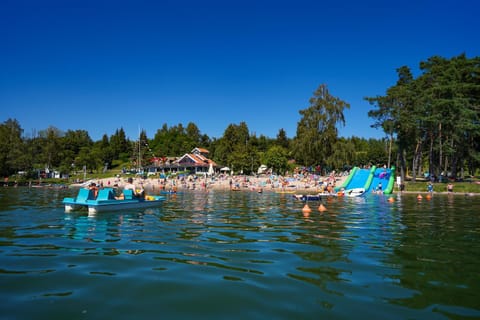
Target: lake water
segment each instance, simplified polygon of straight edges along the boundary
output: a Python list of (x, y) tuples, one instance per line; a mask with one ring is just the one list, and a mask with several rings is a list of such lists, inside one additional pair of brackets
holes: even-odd
[(385, 196), (369, 195), (364, 198), (333, 198), (323, 201), (328, 211), (321, 213), (317, 210), (319, 202), (309, 202), (312, 212), (307, 216), (302, 213), (303, 204), (288, 194), (244, 192), (192, 191), (172, 196), (159, 208), (100, 214), (91, 217), (85, 212), (65, 213), (61, 201), (65, 196), (75, 196), (76, 190), (0, 187), (0, 319), (397, 319), (480, 319), (480, 196), (436, 195), (430, 200), (417, 200), (415, 195), (403, 195), (390, 203)]

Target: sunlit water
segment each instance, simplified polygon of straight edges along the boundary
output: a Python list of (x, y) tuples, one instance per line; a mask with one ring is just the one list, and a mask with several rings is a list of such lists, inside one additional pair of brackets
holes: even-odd
[(91, 216), (84, 212), (66, 214), (61, 203), (63, 197), (75, 195), (76, 190), (0, 188), (0, 319), (397, 319), (463, 319), (480, 318), (480, 197), (435, 195), (431, 200), (417, 200), (414, 195), (395, 196), (395, 202), (389, 202), (385, 196), (370, 195), (365, 198), (334, 198), (323, 201), (328, 211), (321, 213), (317, 210), (319, 202), (309, 202), (312, 211), (308, 216), (302, 213), (303, 203), (286, 194), (245, 192), (187, 192), (170, 197), (161, 207), (136, 211), (108, 213)]

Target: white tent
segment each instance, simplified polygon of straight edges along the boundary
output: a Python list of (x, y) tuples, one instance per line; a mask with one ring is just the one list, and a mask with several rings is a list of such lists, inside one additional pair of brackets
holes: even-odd
[(219, 170), (221, 171), (230, 171), (230, 168), (228, 167), (224, 167)]
[(258, 169), (257, 172), (259, 174), (263, 174), (267, 172), (268, 168), (267, 166), (262, 164)]
[(213, 164), (211, 162), (207, 173), (210, 177), (211, 176), (214, 174)]

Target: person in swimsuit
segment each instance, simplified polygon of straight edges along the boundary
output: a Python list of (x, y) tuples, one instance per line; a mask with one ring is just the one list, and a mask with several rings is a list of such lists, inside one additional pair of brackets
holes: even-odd
[(447, 190), (449, 193), (453, 192), (453, 184), (451, 183), (450, 182), (447, 186)]

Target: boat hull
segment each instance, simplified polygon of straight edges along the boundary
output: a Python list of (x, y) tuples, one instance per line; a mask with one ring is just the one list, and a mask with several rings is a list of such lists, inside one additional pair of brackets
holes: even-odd
[(156, 200), (146, 200), (134, 202), (135, 201), (125, 202), (129, 200), (114, 200), (117, 202), (106, 203), (102, 202), (95, 204), (88, 204), (88, 214), (95, 214), (101, 212), (114, 211), (143, 208), (154, 207), (158, 205), (164, 201), (164, 199), (158, 199)]
[(109, 200), (103, 201), (89, 200), (82, 202), (64, 200), (65, 210), (67, 212), (78, 210), (83, 208), (87, 208), (89, 213), (96, 213), (109, 211), (113, 211), (133, 209), (142, 208), (153, 207), (159, 205), (166, 199), (157, 195), (155, 200)]

